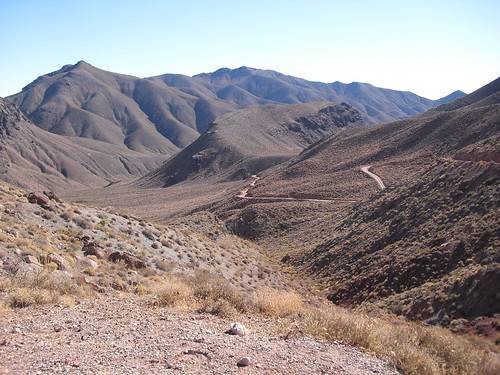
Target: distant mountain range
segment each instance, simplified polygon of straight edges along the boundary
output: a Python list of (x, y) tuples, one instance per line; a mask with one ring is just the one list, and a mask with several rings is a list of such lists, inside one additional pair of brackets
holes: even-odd
[(314, 102), (344, 102), (352, 106), (360, 112), (365, 122), (374, 123), (386, 122), (404, 118), (423, 112), (433, 107), (461, 97), (465, 94), (458, 91), (436, 101), (424, 98), (412, 93), (380, 88), (364, 83), (329, 83), (313, 82), (272, 71), (243, 67), (233, 70), (225, 68), (191, 77), (178, 74), (167, 74), (143, 79), (131, 76), (104, 71), (80, 60), (77, 64), (64, 66), (60, 70), (41, 76), (18, 93), (7, 98), (17, 105), (32, 122), (41, 128), (60, 135), (88, 138), (116, 145), (124, 145), (131, 150), (147, 154), (171, 155), (193, 142), (218, 116), (231, 111), (257, 105), (278, 104), (292, 104)]

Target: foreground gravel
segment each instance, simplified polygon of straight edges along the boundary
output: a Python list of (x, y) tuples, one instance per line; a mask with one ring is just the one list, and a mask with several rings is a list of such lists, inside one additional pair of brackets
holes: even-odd
[[(234, 373), (257, 374), (398, 374), (389, 364), (351, 347), (340, 344), (315, 340), (305, 337), (285, 339), (272, 330), (272, 322), (249, 318), (242, 318), (242, 322), (249, 329), (249, 333), (243, 337), (226, 334), (230, 321), (208, 315), (180, 312), (150, 307), (146, 300), (125, 295), (103, 297), (85, 301), (73, 308), (47, 306), (8, 311), (0, 319), (0, 374), (229, 374)], [(250, 366), (239, 368), (236, 363), (244, 357), (250, 358)]]

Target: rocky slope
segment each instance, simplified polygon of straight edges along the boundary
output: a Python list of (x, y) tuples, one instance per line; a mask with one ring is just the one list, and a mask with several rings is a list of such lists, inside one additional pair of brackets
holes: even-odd
[(227, 112), (250, 106), (281, 103), (288, 104), (324, 101), (346, 102), (359, 110), (367, 122), (383, 122), (407, 117), (424, 111), (447, 100), (433, 101), (410, 93), (379, 88), (363, 83), (344, 84), (339, 82), (328, 84), (308, 81), (274, 72), (243, 67), (235, 70), (221, 69), (209, 74), (202, 74), (191, 77), (175, 74), (167, 74), (145, 79), (104, 71), (82, 61), (74, 65), (67, 65), (59, 70), (42, 76), (27, 86), (19, 93), (10, 97), (37, 126), (61, 135), (89, 138), (117, 145), (123, 145), (134, 151), (159, 153), (171, 155), (193, 142), (215, 118)]
[(154, 225), (140, 219), (80, 205), (66, 203), (41, 192), (29, 195), (23, 191), (2, 184), (0, 192), (1, 203), (0, 254), (1, 263), (0, 276), (9, 277), (17, 275), (27, 279), (47, 270), (48, 266), (53, 265), (50, 276), (59, 279), (63, 283), (78, 283), (99, 291), (108, 289), (133, 290), (139, 285), (148, 286), (155, 275), (172, 274), (194, 275), (198, 271), (206, 271), (221, 276), (237, 288), (248, 290), (266, 286), (283, 286), (283, 279), (257, 248), (250, 250), (251, 244), (229, 234), (213, 216), (200, 216), (166, 226)]

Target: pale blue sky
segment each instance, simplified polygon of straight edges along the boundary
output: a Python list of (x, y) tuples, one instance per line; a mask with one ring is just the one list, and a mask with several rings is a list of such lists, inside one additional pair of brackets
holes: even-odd
[(221, 67), (235, 68), (243, 65), (274, 70), (308, 79), (329, 82), (338, 80), (343, 82), (360, 81), (394, 89), (409, 90), (426, 97), (437, 98), (457, 89), (469, 92), (500, 76), (500, 1), (369, 1), (303, 0), (203, 1), (53, 0), (0, 0), (0, 96), (12, 95), (40, 75), (58, 69), (63, 65), (83, 60), (103, 69), (142, 77), (167, 73), (193, 74), (211, 71)]

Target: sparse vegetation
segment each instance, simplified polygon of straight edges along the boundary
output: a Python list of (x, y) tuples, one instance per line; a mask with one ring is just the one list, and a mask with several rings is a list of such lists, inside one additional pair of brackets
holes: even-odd
[(270, 289), (265, 289), (256, 293), (253, 299), (253, 301), (258, 311), (268, 316), (282, 318), (292, 316), (297, 314), (303, 310), (303, 302), (301, 297), (296, 292), (278, 291)]
[(466, 338), (458, 336), (443, 328), (437, 327), (425, 327), (415, 323), (403, 321), (396, 321), (392, 318), (374, 318), (367, 315), (336, 307), (321, 308), (304, 311), (304, 316), (295, 322), (306, 333), (316, 337), (321, 337), (331, 340), (338, 340), (348, 344), (364, 348), (382, 357), (390, 358), (406, 374), (424, 375), (447, 374), (482, 374), (481, 368), (496, 366), (496, 371), (500, 369), (493, 359), (498, 355), (490, 355), (491, 346), (484, 342), (470, 341)]

